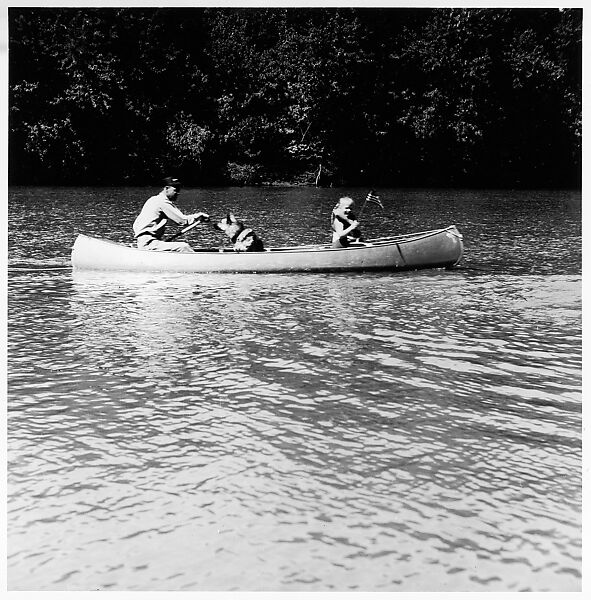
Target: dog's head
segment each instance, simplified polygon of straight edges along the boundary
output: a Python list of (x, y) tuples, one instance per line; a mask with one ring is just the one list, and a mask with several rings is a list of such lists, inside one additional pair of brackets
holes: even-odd
[(214, 225), (217, 229), (225, 233), (228, 237), (232, 239), (242, 231), (244, 230), (244, 224), (235, 217), (232, 213), (229, 213), (217, 223)]

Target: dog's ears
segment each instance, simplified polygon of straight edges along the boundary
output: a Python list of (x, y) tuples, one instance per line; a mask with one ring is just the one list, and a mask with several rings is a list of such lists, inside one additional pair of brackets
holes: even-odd
[(227, 218), (231, 221), (229, 222), (236, 223), (237, 221), (237, 220), (233, 213), (228, 213)]

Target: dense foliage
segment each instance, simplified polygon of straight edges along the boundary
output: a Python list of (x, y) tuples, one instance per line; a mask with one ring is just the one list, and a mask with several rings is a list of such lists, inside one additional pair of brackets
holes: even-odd
[(320, 184), (439, 186), (579, 186), (581, 165), (581, 107), (582, 11), (578, 9), (507, 9), (285, 8), (253, 9), (10, 8), (9, 13), (9, 179), (11, 183), (101, 184), (154, 183), (156, 177), (173, 171), (192, 184), (286, 182)]

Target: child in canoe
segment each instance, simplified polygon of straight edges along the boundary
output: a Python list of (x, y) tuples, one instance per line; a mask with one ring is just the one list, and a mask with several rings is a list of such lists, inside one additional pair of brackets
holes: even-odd
[(349, 197), (342, 197), (335, 206), (331, 214), (332, 242), (333, 247), (338, 248), (344, 248), (348, 247), (353, 243), (358, 243), (363, 241), (361, 232), (359, 228), (359, 223), (352, 211), (354, 203), (353, 199)]

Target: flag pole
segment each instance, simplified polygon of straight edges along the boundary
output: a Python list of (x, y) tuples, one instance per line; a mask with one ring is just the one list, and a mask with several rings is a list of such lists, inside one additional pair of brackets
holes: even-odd
[(366, 201), (367, 203), (367, 198), (366, 198), (360, 210), (358, 217), (358, 219), (360, 218), (362, 214), (365, 207)]

